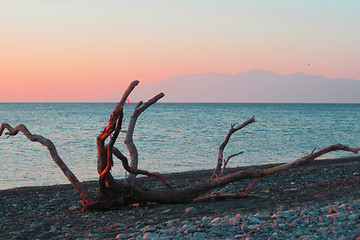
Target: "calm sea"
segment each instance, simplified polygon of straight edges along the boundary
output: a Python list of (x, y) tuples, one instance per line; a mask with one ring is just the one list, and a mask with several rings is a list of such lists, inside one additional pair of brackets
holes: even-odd
[[(246, 152), (230, 160), (229, 167), (284, 162), (309, 154), (314, 148), (320, 148), (337, 143), (342, 143), (357, 147), (360, 143), (360, 104), (273, 104), (251, 103), (157, 103), (145, 111), (139, 118), (135, 131), (134, 140), (139, 152), (140, 168), (164, 173), (213, 168), (216, 164), (217, 150), (232, 123), (245, 121), (255, 114), (257, 122), (234, 134), (225, 151), (225, 156), (241, 151)], [(60, 156), (81, 181), (97, 179), (96, 160), (97, 162), (96, 137), (107, 123), (115, 104), (111, 103), (0, 103), (0, 122), (6, 122), (14, 126), (21, 123), (25, 124), (32, 133), (41, 135), (53, 141)], [(28, 141), (23, 134), (7, 138), (4, 134), (0, 139), (0, 189), (24, 186), (49, 185), (69, 182), (50, 157), (46, 148), (39, 144)], [(122, 179), (125, 175), (120, 164), (115, 162), (112, 175)], [(124, 128), (127, 126), (134, 104), (127, 104), (125, 108)], [(117, 147), (129, 155), (123, 143), (124, 133), (118, 138)], [(352, 154), (341, 152), (328, 154), (327, 157), (340, 157)]]

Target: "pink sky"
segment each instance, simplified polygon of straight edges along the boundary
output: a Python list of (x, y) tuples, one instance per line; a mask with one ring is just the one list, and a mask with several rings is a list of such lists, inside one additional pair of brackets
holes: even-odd
[(285, 74), (301, 72), (313, 75), (321, 75), (331, 78), (351, 78), (360, 80), (360, 13), (360, 1), (259, 1), (164, 1), (108, 1), (24, 1), (13, 0), (0, 3), (0, 79), (1, 89), (0, 102), (35, 101), (98, 101), (102, 96), (123, 90), (132, 80), (139, 79), (142, 84), (184, 74), (198, 74), (206, 72), (214, 72), (234, 74), (254, 69), (263, 69)]

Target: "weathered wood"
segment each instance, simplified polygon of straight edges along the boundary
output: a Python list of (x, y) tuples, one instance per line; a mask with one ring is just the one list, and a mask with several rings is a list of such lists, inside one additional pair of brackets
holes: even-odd
[(138, 174), (145, 175), (149, 177), (155, 177), (165, 186), (174, 191), (176, 191), (174, 187), (167, 182), (162, 176), (160, 173), (154, 172), (149, 172), (145, 170), (136, 169), (130, 166), (128, 162), (128, 160), (118, 149), (114, 147), (113, 149), (113, 153), (116, 157), (122, 161), (123, 168), (128, 172), (132, 174)]
[[(243, 153), (241, 152), (231, 155), (224, 159), (224, 150), (232, 134), (250, 124), (255, 122), (255, 116), (239, 125), (233, 123), (224, 140), (219, 147), (218, 154), (217, 164), (211, 178), (205, 181), (180, 189), (175, 190), (163, 177), (160, 173), (155, 173), (138, 169), (138, 155), (136, 147), (133, 141), (133, 135), (137, 119), (141, 113), (164, 96), (163, 92), (157, 95), (145, 103), (139, 102), (136, 106), (130, 120), (124, 142), (129, 151), (131, 159), (130, 166), (126, 156), (124, 155), (114, 146), (121, 130), (123, 118), (123, 107), (125, 102), (129, 95), (138, 84), (138, 81), (134, 81), (129, 86), (124, 93), (111, 115), (107, 127), (97, 136), (98, 162), (99, 184), (100, 194), (95, 198), (92, 197), (69, 169), (59, 156), (54, 145), (50, 140), (38, 135), (31, 134), (25, 126), (20, 124), (13, 129), (9, 124), (5, 123), (0, 125), (0, 137), (5, 129), (9, 131), (7, 135), (16, 135), (20, 130), (29, 140), (38, 142), (47, 147), (53, 160), (60, 168), (83, 199), (84, 210), (103, 210), (135, 203), (157, 202), (158, 203), (181, 203), (234, 198), (246, 197), (261, 178), (281, 172), (289, 170), (308, 163), (323, 155), (333, 151), (346, 151), (355, 153), (359, 153), (360, 147), (354, 148), (340, 144), (331, 145), (318, 151), (313, 150), (310, 154), (302, 158), (297, 159), (291, 162), (265, 169), (261, 168), (254, 168), (243, 170), (227, 175), (222, 175), (229, 160), (233, 157)], [(230, 183), (239, 181), (243, 179), (256, 179), (244, 192), (240, 192), (233, 194), (226, 194), (211, 196), (205, 195), (211, 190), (216, 188), (223, 187)], [(135, 180), (136, 173), (151, 177), (155, 177), (168, 189), (143, 189)], [(129, 178), (123, 181), (116, 181), (110, 173), (113, 165), (113, 155), (120, 159), (125, 170), (130, 173)], [(106, 139), (110, 137), (109, 143), (105, 144)]]
[(224, 171), (228, 163), (231, 158), (239, 155), (245, 152), (243, 151), (241, 151), (241, 152), (233, 154), (227, 157), (228, 158), (224, 160), (224, 164), (221, 170), (221, 174), (219, 175), (223, 175), (224, 173)]
[(55, 146), (52, 141), (40, 135), (33, 134), (27, 129), (25, 125), (21, 124), (13, 128), (7, 123), (2, 123), (0, 126), (0, 137), (6, 128), (9, 132), (6, 133), (6, 135), (13, 136), (17, 135), (21, 131), (30, 141), (37, 142), (41, 144), (47, 148), (53, 160), (59, 167), (68, 179), (75, 189), (83, 199), (83, 206), (93, 201), (93, 198), (89, 192), (84, 188), (82, 184), (76, 177), (63, 161), (58, 154)]
[[(257, 168), (243, 170), (217, 178), (208, 180), (191, 186), (180, 189), (175, 192), (165, 191), (150, 191), (135, 192), (140, 195), (142, 199), (152, 202), (169, 203), (182, 203), (202, 200), (201, 199), (197, 199), (200, 195), (204, 194), (213, 189), (226, 186), (227, 184), (245, 179), (250, 179), (254, 178), (256, 179), (253, 184), (249, 186), (248, 190), (244, 193), (240, 193), (233, 195), (228, 195), (230, 198), (246, 196), (252, 188), (253, 188), (260, 178), (295, 168), (297, 167), (311, 162), (317, 158), (327, 153), (334, 151), (346, 151), (356, 153), (360, 152), (360, 147), (354, 148), (340, 144), (336, 144), (324, 148), (316, 152), (311, 153), (305, 157), (297, 159), (291, 162), (274, 167), (265, 169)], [(223, 199), (227, 198), (226, 195), (217, 198), (219, 199)], [(212, 197), (205, 196), (203, 200), (207, 200)]]
[[(127, 99), (130, 94), (139, 83), (139, 81), (132, 81), (128, 87), (125, 91), (120, 100), (117, 104), (115, 108), (110, 117), (107, 127), (99, 134), (97, 138), (98, 160), (98, 166), (99, 180), (100, 190), (104, 190), (107, 185), (115, 184), (114, 180), (110, 173), (113, 164), (112, 153), (112, 148), (121, 130), (121, 126), (123, 117), (123, 107)], [(107, 148), (105, 148), (105, 141), (110, 135), (111, 137), (110, 142)], [(114, 134), (111, 136), (112, 132)]]
[[(227, 160), (224, 160), (223, 154), (224, 152), (224, 150), (232, 135), (232, 134), (241, 129), (254, 122), (256, 122), (255, 120), (255, 116), (254, 116), (249, 119), (245, 121), (241, 124), (237, 126), (236, 127), (237, 123), (233, 123), (230, 128), (225, 138), (218, 148), (218, 155), (217, 164), (212, 175), (211, 179), (222, 176), (221, 175), (221, 174), (226, 166), (231, 157), (235, 156), (240, 154), (240, 153), (229, 156)], [(223, 162), (225, 162), (226, 163), (223, 169), (222, 168)]]
[[(132, 169), (138, 169), (138, 152), (136, 147), (133, 141), (133, 135), (135, 127), (136, 122), (141, 113), (144, 111), (163, 97), (164, 97), (164, 93), (160, 93), (154, 97), (146, 102), (147, 103), (140, 102), (136, 105), (130, 119), (129, 124), (127, 129), (127, 133), (125, 137), (125, 141), (124, 142), (127, 147), (130, 154), (131, 162), (130, 167), (131, 165)], [(136, 176), (134, 172), (129, 174), (128, 179), (129, 181), (133, 182)]]

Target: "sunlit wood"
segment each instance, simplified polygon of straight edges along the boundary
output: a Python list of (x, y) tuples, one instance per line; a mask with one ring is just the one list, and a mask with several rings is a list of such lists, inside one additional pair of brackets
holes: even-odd
[[(224, 140), (219, 147), (217, 164), (212, 175), (207, 181), (200, 182), (181, 189), (175, 189), (161, 174), (138, 169), (138, 153), (135, 145), (133, 141), (133, 136), (137, 119), (142, 112), (162, 98), (164, 94), (160, 93), (145, 103), (140, 102), (136, 105), (131, 117), (126, 133), (124, 142), (128, 149), (131, 160), (130, 165), (127, 157), (116, 148), (115, 143), (122, 131), (123, 113), (123, 107), (130, 94), (139, 83), (138, 81), (133, 81), (126, 90), (111, 115), (108, 124), (97, 137), (98, 161), (97, 170), (99, 174), (99, 195), (94, 198), (83, 186), (58, 155), (55, 146), (50, 140), (38, 135), (32, 134), (25, 126), (20, 124), (13, 128), (8, 124), (4, 123), (0, 125), (0, 137), (6, 128), (8, 136), (16, 136), (18, 132), (22, 132), (29, 140), (38, 142), (47, 147), (53, 160), (60, 168), (83, 199), (84, 210), (104, 210), (124, 206), (135, 203), (145, 203), (149, 202), (164, 203), (182, 203), (239, 198), (248, 196), (257, 183), (261, 178), (281, 172), (286, 171), (311, 162), (317, 158), (333, 151), (344, 151), (358, 153), (360, 149), (359, 147), (354, 148), (340, 144), (332, 145), (317, 151), (313, 150), (309, 155), (284, 164), (269, 168), (250, 168), (245, 170), (241, 170), (230, 174), (223, 174), (228, 161), (233, 157), (243, 153), (239, 152), (231, 155), (224, 159), (224, 150), (232, 134), (252, 123), (256, 121), (254, 116), (239, 125), (236, 123), (232, 124)], [(248, 186), (247, 190), (233, 194), (205, 195), (211, 190), (216, 188), (223, 187), (230, 183), (239, 181), (243, 179), (256, 179)], [(165, 187), (164, 189), (146, 189), (141, 187), (135, 175), (139, 174), (157, 178)], [(123, 167), (130, 175), (129, 179), (120, 180), (115, 180), (111, 174), (111, 170), (114, 164), (113, 155), (121, 161)], [(153, 159), (153, 163), (155, 166), (160, 159)], [(108, 144), (105, 143), (108, 138), (110, 139)]]

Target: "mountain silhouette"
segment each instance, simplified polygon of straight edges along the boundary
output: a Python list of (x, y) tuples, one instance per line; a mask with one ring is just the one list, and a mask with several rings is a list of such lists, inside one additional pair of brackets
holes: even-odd
[[(253, 71), (243, 72), (233, 75), (218, 73), (191, 74), (168, 78), (158, 82), (154, 82), (137, 86), (130, 96), (130, 102), (136, 102), (142, 100), (147, 100), (160, 92), (165, 92), (165, 97), (161, 100), (164, 102), (248, 102), (281, 103), (360, 103), (360, 81), (352, 79), (329, 79), (323, 76), (315, 76), (299, 73), (288, 75), (282, 75), (270, 71), (260, 70), (251, 70)], [(117, 102), (123, 92), (118, 93), (106, 96), (100, 100)]]

